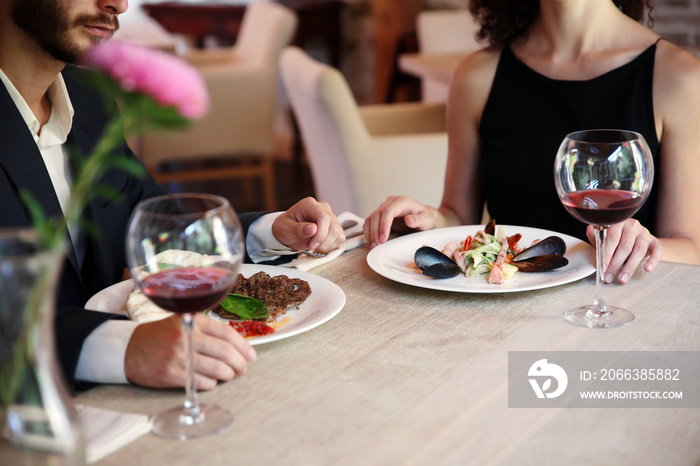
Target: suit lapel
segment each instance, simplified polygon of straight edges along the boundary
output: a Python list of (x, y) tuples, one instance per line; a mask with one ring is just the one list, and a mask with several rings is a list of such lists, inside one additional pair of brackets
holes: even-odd
[[(46, 217), (62, 217), (63, 213), (47, 170), (40, 152), (26, 124), (4, 86), (0, 86), (0, 113), (3, 117), (0, 126), (0, 139), (2, 143), (0, 149), (0, 165), (14, 184), (14, 188), (19, 197), (21, 191), (26, 191), (38, 203)], [(79, 270), (77, 258), (71, 244), (68, 253), (69, 260), (75, 269)]]
[[(110, 270), (111, 263), (108, 263), (109, 254), (101, 254), (109, 245), (100, 244), (98, 238), (83, 232), (80, 239), (84, 247), (84, 256), (82, 260), (81, 269), (83, 273), (83, 279), (88, 282), (97, 277), (106, 276), (100, 271)], [(84, 213), (86, 218), (95, 225), (99, 226), (105, 224), (102, 218), (103, 210), (101, 207), (99, 199), (90, 199), (87, 204)], [(85, 136), (85, 131), (74, 119), (74, 125), (68, 140), (81, 149), (78, 156), (82, 158)], [(76, 111), (76, 116), (78, 115), (78, 111)]]
[(0, 87), (0, 108), (3, 114), (3, 123), (0, 127), (0, 140), (2, 144), (0, 151), (0, 164), (14, 182), (17, 190), (26, 190), (38, 201), (47, 216), (63, 215), (52, 184), (41, 155), (29, 130), (5, 88)]
[[(77, 148), (77, 156), (83, 159), (90, 153), (101, 136), (104, 122), (101, 118), (97, 119), (93, 118), (94, 114), (95, 98), (102, 98), (94, 93), (88, 93), (84, 87), (80, 85), (81, 77), (76, 74), (74, 69), (69, 65), (62, 73), (75, 111), (71, 130), (68, 141), (72, 146)], [(83, 279), (87, 288), (93, 287), (104, 288), (103, 284), (90, 284), (101, 277), (107, 277), (111, 275), (112, 264), (109, 244), (102, 243), (92, 235), (85, 235), (83, 239), (85, 248), (85, 255), (82, 264)], [(103, 199), (91, 198), (86, 205), (85, 215), (95, 226), (109, 224), (104, 217)], [(109, 170), (99, 183), (104, 183), (110, 175)], [(91, 118), (86, 117), (91, 114)]]

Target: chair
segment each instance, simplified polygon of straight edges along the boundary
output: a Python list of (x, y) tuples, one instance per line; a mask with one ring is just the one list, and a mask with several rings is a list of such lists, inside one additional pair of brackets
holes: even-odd
[(142, 46), (156, 49), (171, 53), (175, 53), (179, 46), (184, 43), (182, 39), (170, 33), (166, 30), (155, 20), (149, 17), (144, 18), (136, 21), (126, 21), (122, 22), (119, 28), (113, 35), (112, 40), (119, 40), (136, 44)]
[(316, 196), (319, 200), (328, 202), (336, 213), (350, 211), (365, 217), (390, 195), (405, 194), (430, 205), (439, 205), (442, 195), (447, 156), (447, 141), (444, 104), (406, 103), (358, 107), (346, 81), (338, 70), (314, 60), (297, 47), (288, 47), (281, 54), (280, 67), (283, 83), (299, 126), (310, 164)]
[[(213, 49), (192, 50), (182, 57), (198, 68), (205, 80), (211, 99), (211, 109), (207, 115), (181, 131), (174, 131), (150, 133), (142, 136), (138, 150), (140, 157), (158, 182), (181, 181), (198, 181), (234, 177), (243, 178), (246, 183), (246, 196), (250, 205), (252, 195), (252, 178), (262, 178), (265, 210), (275, 210), (276, 201), (273, 154), (275, 145), (274, 130), (279, 88), (278, 65), (280, 51), (291, 42), (298, 19), (293, 11), (277, 3), (259, 1), (252, 3), (246, 8), (236, 44), (232, 47)], [(172, 167), (174, 162), (175, 170), (163, 171), (164, 166)]]
[[(479, 27), (470, 12), (464, 8), (455, 10), (426, 10), (419, 13), (416, 20), (416, 27), (419, 52), (425, 54), (442, 54), (471, 53), (482, 47), (475, 37)], [(427, 102), (446, 102), (448, 86), (443, 83), (427, 78), (421, 80), (422, 101)]]

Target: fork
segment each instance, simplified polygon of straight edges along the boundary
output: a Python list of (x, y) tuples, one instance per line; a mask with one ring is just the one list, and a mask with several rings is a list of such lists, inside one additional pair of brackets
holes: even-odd
[[(316, 258), (320, 258), (325, 257), (328, 253), (321, 253), (310, 250), (301, 250), (300, 253)], [(354, 220), (347, 220), (340, 224), (344, 231), (357, 225), (357, 222)], [(345, 237), (348, 239), (358, 236), (364, 233), (361, 229), (358, 231), (353, 233)]]
[(310, 250), (301, 250), (299, 252), (305, 255), (316, 258), (321, 258), (326, 256), (328, 254), (326, 253), (321, 253)]
[(357, 225), (358, 224), (355, 220), (349, 219), (340, 224), (342, 225), (341, 226), (344, 231)]

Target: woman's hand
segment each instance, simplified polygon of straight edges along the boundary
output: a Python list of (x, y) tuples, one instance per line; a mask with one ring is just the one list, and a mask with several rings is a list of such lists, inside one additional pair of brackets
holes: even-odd
[(388, 240), (391, 231), (404, 233), (415, 230), (428, 230), (435, 227), (438, 216), (438, 210), (425, 205), (405, 196), (390, 196), (373, 212), (366, 218), (363, 227), (368, 244), (373, 248)]
[[(641, 262), (648, 257), (644, 267), (645, 271), (650, 272), (658, 265), (663, 253), (663, 249), (657, 238), (653, 235), (635, 219), (629, 219), (624, 222), (608, 227), (606, 241), (604, 246), (605, 250), (604, 264), (607, 264), (604, 274), (604, 283), (611, 283), (615, 277), (622, 284), (626, 284)], [(586, 232), (590, 242), (595, 245), (595, 226), (589, 225)]]

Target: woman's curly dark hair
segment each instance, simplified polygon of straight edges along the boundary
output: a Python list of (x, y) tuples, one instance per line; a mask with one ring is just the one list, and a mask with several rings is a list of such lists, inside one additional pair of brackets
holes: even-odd
[[(477, 36), (479, 40), (487, 39), (491, 45), (500, 46), (511, 43), (516, 39), (525, 37), (529, 27), (539, 14), (539, 0), (470, 0), (469, 9), (474, 17), (481, 26)], [(651, 0), (612, 0), (617, 7), (631, 18), (637, 21), (644, 20), (645, 8), (649, 8), (649, 25), (653, 27), (653, 18), (651, 14), (653, 8)]]

